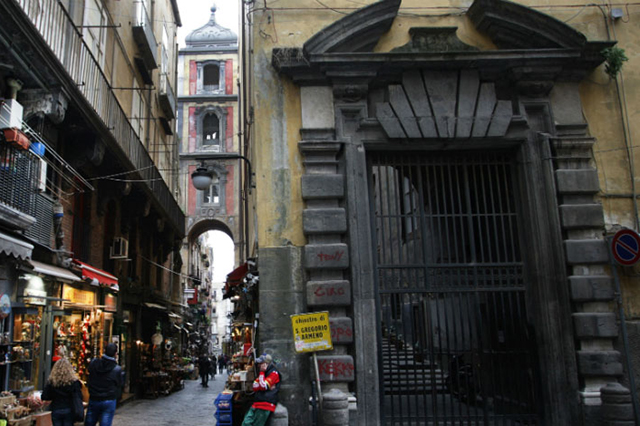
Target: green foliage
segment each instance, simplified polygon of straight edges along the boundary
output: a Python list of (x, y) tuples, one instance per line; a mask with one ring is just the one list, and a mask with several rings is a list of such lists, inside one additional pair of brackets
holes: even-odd
[(615, 46), (610, 48), (605, 49), (601, 52), (605, 59), (605, 71), (610, 77), (615, 79), (617, 75), (621, 70), (624, 62), (628, 61), (628, 58), (625, 54), (625, 50)]

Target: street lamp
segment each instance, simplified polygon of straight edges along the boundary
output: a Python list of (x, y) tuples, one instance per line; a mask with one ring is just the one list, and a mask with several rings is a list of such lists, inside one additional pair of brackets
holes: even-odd
[(205, 166), (204, 162), (208, 160), (226, 160), (239, 159), (243, 160), (247, 163), (249, 180), (249, 193), (252, 187), (252, 167), (249, 159), (242, 155), (229, 153), (219, 153), (217, 154), (211, 154), (206, 157), (200, 159), (202, 164), (191, 174), (192, 183), (195, 188), (202, 191), (207, 190), (212, 184), (217, 183), (217, 176)]

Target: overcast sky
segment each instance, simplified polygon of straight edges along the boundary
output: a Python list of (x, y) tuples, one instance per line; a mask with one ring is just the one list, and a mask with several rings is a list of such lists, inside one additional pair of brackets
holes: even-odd
[(180, 48), (185, 47), (184, 39), (190, 32), (203, 26), (208, 22), (211, 15), (211, 7), (215, 4), (217, 8), (216, 15), (216, 21), (219, 25), (230, 29), (238, 34), (238, 0), (177, 0), (178, 4), (182, 25), (178, 30), (178, 41)]

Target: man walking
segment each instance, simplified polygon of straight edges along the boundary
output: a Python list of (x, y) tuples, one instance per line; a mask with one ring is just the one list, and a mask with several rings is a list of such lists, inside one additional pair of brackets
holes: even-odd
[(199, 372), (201, 379), (201, 386), (208, 388), (208, 383), (210, 371), (210, 362), (209, 358), (206, 354), (202, 354), (199, 361)]
[(254, 403), (245, 417), (242, 426), (261, 426), (265, 425), (271, 413), (275, 411), (276, 405), (278, 401), (278, 393), (280, 386), (280, 375), (275, 366), (270, 355), (264, 354), (256, 359), (256, 364), (259, 365), (259, 374), (253, 384), (253, 391), (255, 392)]
[(111, 426), (115, 412), (118, 395), (123, 383), (123, 374), (122, 369), (117, 363), (116, 357), (117, 351), (117, 347), (113, 342), (106, 346), (104, 353), (101, 358), (94, 358), (90, 363), (88, 370), (89, 374), (88, 381), (88, 386), (90, 398), (85, 419), (85, 426), (95, 426), (99, 420), (100, 426)]

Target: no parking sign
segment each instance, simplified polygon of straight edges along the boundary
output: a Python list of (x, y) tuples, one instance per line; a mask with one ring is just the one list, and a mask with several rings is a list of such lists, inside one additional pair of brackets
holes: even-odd
[(611, 248), (614, 259), (621, 265), (626, 266), (631, 266), (640, 260), (640, 236), (635, 231), (628, 229), (625, 229), (618, 231), (612, 239)]

